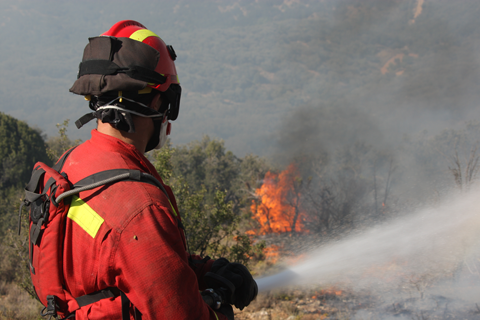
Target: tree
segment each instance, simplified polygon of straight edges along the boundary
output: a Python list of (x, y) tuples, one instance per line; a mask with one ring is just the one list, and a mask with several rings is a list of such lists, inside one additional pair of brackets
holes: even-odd
[(16, 219), (19, 200), (22, 195), (22, 189), (29, 181), (32, 169), (34, 165), (37, 161), (41, 161), (47, 164), (52, 164), (45, 150), (45, 142), (39, 130), (31, 128), (24, 122), (0, 112), (0, 219), (1, 223), (0, 228), (0, 238), (2, 238), (7, 230), (17, 225), (17, 219)]
[(438, 136), (436, 149), (448, 162), (448, 168), (454, 179), (456, 186), (461, 190), (468, 190), (473, 182), (476, 180), (479, 167), (479, 162), (480, 158), (478, 154), (478, 149), (480, 141), (480, 123), (470, 122), (461, 130), (446, 130)]
[(226, 193), (225, 200), (232, 202), (234, 212), (239, 214), (242, 209), (249, 206), (250, 187), (257, 187), (270, 167), (265, 160), (257, 156), (249, 154), (242, 158), (237, 157), (230, 151), (226, 150), (223, 141), (204, 136), (201, 140), (196, 140), (187, 144), (168, 149), (164, 148), (156, 157), (169, 157), (170, 161), (165, 162), (166, 159), (157, 159), (157, 162), (163, 164), (156, 168), (161, 174), (168, 181), (172, 175), (177, 179), (181, 177), (188, 185), (192, 192), (197, 192), (205, 188), (206, 192), (205, 196), (208, 203), (213, 203), (215, 192), (219, 190)]
[(231, 200), (234, 200), (233, 184), (239, 173), (239, 166), (240, 160), (230, 151), (225, 151), (224, 142), (220, 140), (213, 140), (205, 135), (201, 141), (193, 141), (186, 145), (176, 147), (171, 159), (171, 164), (174, 176), (183, 177), (193, 191), (199, 191), (204, 187), (207, 192), (208, 200), (213, 202), (213, 196), (216, 190), (221, 190), (227, 193), (227, 197)]
[(58, 123), (56, 125), (59, 135), (49, 138), (47, 142), (47, 153), (50, 158), (52, 162), (56, 162), (61, 156), (64, 152), (71, 148), (80, 144), (82, 140), (78, 139), (73, 141), (68, 138), (67, 132), (67, 128), (69, 123), (69, 119), (65, 119), (62, 124)]
[[(387, 202), (392, 196), (391, 192), (393, 183), (395, 182), (397, 165), (393, 156), (387, 152), (380, 152), (371, 146), (364, 143), (356, 142), (342, 148), (331, 154), (328, 163), (324, 157), (314, 158), (310, 169), (313, 175), (311, 184), (304, 191), (303, 204), (309, 211), (308, 227), (314, 232), (320, 232), (327, 235), (332, 233), (336, 228), (349, 229), (366, 223), (370, 224), (375, 221), (386, 217)], [(380, 202), (382, 206), (382, 210), (377, 209)]]
[(29, 180), (32, 168), (37, 161), (41, 161), (51, 165), (51, 162), (45, 150), (45, 142), (39, 130), (34, 129), (30, 127), (24, 122), (0, 112), (0, 188), (2, 191), (11, 187), (18, 188), (23, 187)]
[(479, 157), (477, 153), (478, 149), (478, 144), (471, 148), (468, 158), (464, 159), (465, 165), (462, 165), (463, 161), (461, 160), (457, 149), (455, 149), (455, 153), (452, 160), (454, 165), (448, 167), (454, 178), (456, 184), (459, 189), (464, 189), (468, 190), (470, 186), (474, 181), (478, 172), (479, 166)]
[[(153, 153), (154, 165), (165, 183), (170, 185), (176, 196), (180, 214), (184, 223), (188, 246), (192, 254), (208, 255), (213, 258), (224, 257), (230, 260), (247, 264), (252, 256), (257, 255), (264, 244), (253, 245), (249, 237), (239, 230), (246, 215), (240, 213), (244, 207), (240, 204), (247, 203), (242, 198), (241, 192), (233, 186), (239, 186), (243, 178), (252, 176), (257, 158), (248, 155), (244, 168), (240, 165), (244, 162), (225, 149), (222, 141), (212, 140), (207, 136), (200, 141), (194, 141), (185, 146), (172, 147), (169, 142), (161, 149)], [(241, 174), (242, 168), (252, 170)]]
[[(4, 261), (0, 266), (0, 280), (15, 282), (32, 296), (36, 297), (35, 291), (30, 281), (28, 251), (28, 237), (29, 221), (27, 214), (17, 218), (20, 205), (20, 200), (24, 198), (23, 187), (29, 180), (33, 166), (38, 160), (50, 165), (57, 160), (56, 156), (61, 154), (78, 143), (78, 141), (73, 142), (67, 137), (66, 130), (68, 120), (64, 121), (62, 125), (58, 124), (59, 136), (49, 139), (48, 147), (38, 131), (30, 128), (24, 123), (0, 113), (0, 136), (7, 137), (0, 142), (0, 154), (8, 156), (3, 158), (3, 170), (2, 180), (4, 188), (0, 189), (1, 194), (0, 201), (0, 239), (1, 237), (0, 253), (5, 257)], [(17, 228), (19, 222), (23, 233), (17, 237)], [(8, 155), (10, 149), (15, 156)], [(16, 184), (12, 183), (14, 178), (18, 180)], [(15, 144), (19, 145), (15, 149)], [(17, 162), (12, 162), (15, 158)]]

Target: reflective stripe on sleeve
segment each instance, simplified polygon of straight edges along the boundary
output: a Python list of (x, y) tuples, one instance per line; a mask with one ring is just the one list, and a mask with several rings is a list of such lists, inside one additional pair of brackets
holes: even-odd
[(175, 209), (170, 201), (171, 200), (168, 200), (172, 209), (173, 212), (176, 218), (178, 216)]
[(97, 233), (104, 221), (104, 219), (99, 215), (86, 203), (81, 199), (77, 196), (75, 194), (72, 198), (70, 208), (68, 212), (67, 217), (75, 222), (85, 231), (94, 239)]

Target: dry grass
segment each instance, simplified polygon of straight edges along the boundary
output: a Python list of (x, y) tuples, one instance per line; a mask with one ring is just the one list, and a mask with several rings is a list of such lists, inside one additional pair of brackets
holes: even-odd
[(31, 320), (44, 319), (39, 314), (43, 306), (15, 284), (2, 281), (0, 284), (0, 320)]
[[(480, 319), (480, 303), (474, 303), (477, 295), (473, 294), (478, 291), (477, 281), (465, 284), (460, 288), (450, 288), (449, 283), (429, 284), (429, 291), (414, 285), (409, 287), (405, 286), (395, 290), (379, 291), (368, 290), (356, 291), (346, 289), (337, 295), (335, 290), (319, 290), (318, 288), (286, 289), (261, 294), (244, 311), (236, 310), (235, 320), (275, 320), (279, 319), (294, 320), (377, 320), (398, 318), (399, 319), (424, 320), (452, 320), (456, 319), (473, 320)], [(452, 290), (465, 292), (464, 296), (452, 295)], [(471, 294), (475, 298), (463, 300), (466, 296), (472, 298)], [(447, 295), (443, 296), (444, 291)]]

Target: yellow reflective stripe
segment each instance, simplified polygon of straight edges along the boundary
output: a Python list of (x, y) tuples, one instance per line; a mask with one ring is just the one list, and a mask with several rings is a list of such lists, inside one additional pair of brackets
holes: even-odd
[(131, 34), (129, 38), (142, 42), (148, 37), (153, 36), (160, 38), (160, 37), (153, 32), (149, 30), (145, 29), (140, 29)]
[(176, 217), (177, 215), (177, 214), (175, 210), (175, 209), (169, 199), (169, 202), (171, 206), (173, 212)]
[(77, 196), (72, 196), (72, 199), (69, 211), (68, 212), (67, 217), (74, 221), (85, 231), (94, 239), (97, 233), (104, 221), (104, 219), (93, 210), (90, 206)]
[(152, 88), (147, 86), (146, 88), (145, 86), (145, 88), (138, 91), (138, 94), (146, 94), (151, 93), (152, 89)]

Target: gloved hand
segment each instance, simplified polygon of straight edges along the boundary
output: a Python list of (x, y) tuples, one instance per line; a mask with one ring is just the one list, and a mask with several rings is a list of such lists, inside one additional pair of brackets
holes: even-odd
[(220, 313), (226, 316), (228, 320), (234, 320), (234, 314), (232, 306), (228, 304), (223, 304), (219, 309), (215, 310), (215, 311)]
[(257, 284), (248, 270), (245, 266), (239, 263), (230, 263), (226, 258), (220, 258), (212, 264), (211, 272), (212, 272), (219, 276), (223, 277), (232, 283), (235, 288), (233, 294), (229, 300), (233, 300), (227, 302), (234, 305), (241, 310), (257, 297), (258, 289)]

